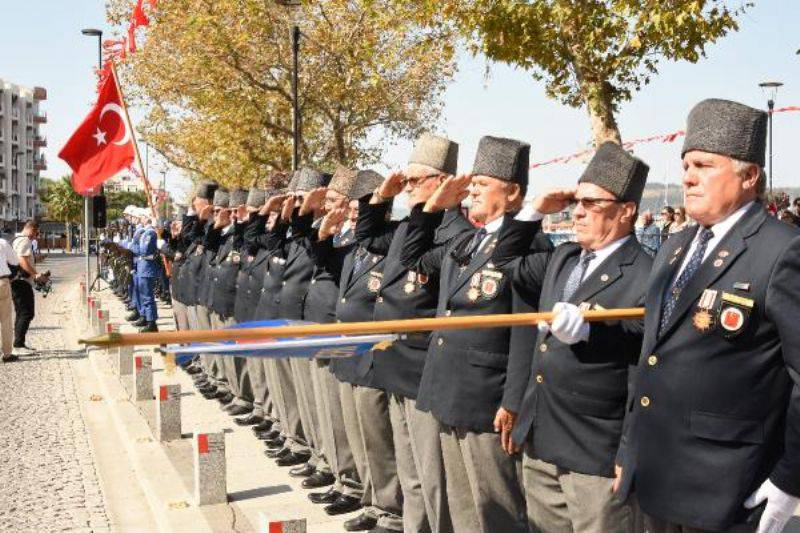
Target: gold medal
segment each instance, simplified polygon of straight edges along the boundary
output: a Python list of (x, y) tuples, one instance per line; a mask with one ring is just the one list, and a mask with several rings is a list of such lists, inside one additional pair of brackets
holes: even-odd
[(406, 284), (405, 282), (403, 289), (406, 294), (410, 294), (414, 292), (415, 288), (415, 286), (413, 282), (407, 282)]
[(711, 314), (707, 310), (701, 309), (694, 314), (693, 319), (693, 325), (698, 331), (702, 332), (706, 332), (712, 327), (713, 323), (713, 319)]
[(480, 295), (480, 290), (476, 287), (472, 287), (468, 290), (467, 294), (467, 298), (472, 302), (476, 302)]

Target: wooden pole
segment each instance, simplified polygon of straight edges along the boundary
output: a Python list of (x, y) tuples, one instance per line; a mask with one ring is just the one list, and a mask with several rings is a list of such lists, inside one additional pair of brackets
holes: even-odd
[[(542, 321), (551, 322), (554, 316), (552, 312), (443, 317), (417, 319), (340, 323), (293, 325), (289, 326), (165, 332), (124, 334), (114, 333), (80, 341), (82, 344), (104, 346), (153, 345), (182, 343), (235, 341), (330, 335), (353, 335), (406, 333), (458, 329), (475, 329), (518, 326), (533, 326)], [(597, 311), (584, 311), (583, 315), (586, 321), (611, 321), (643, 318), (644, 308), (623, 308)]]

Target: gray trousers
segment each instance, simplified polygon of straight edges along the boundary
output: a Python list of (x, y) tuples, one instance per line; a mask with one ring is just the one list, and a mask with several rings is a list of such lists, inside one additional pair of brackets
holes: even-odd
[(264, 359), (253, 357), (246, 358), (247, 372), (252, 390), (253, 416), (266, 417), (266, 413), (269, 409), (269, 390), (267, 386), (267, 381), (264, 364)]
[[(680, 525), (647, 515), (644, 515), (644, 521), (646, 529), (648, 533), (711, 533), (710, 530), (706, 530)], [(724, 530), (724, 533), (750, 533), (755, 532), (757, 528), (757, 524), (740, 524)], [(796, 531), (791, 526), (786, 526), (785, 532)]]
[(431, 528), (427, 516), (425, 500), (418, 468), (414, 457), (410, 430), (411, 420), (417, 411), (415, 400), (390, 392), (388, 396), (389, 412), (397, 469), (397, 473), (403, 496), (402, 515), (403, 530), (407, 533), (431, 533)]
[(294, 452), (308, 453), (308, 446), (301, 421), (290, 362), (288, 358), (275, 359), (275, 380), (281, 395), (282, 405), (284, 413), (280, 420), (282, 431), (287, 440), (287, 447)]
[[(218, 364), (217, 357), (212, 354), (204, 354), (200, 356), (201, 364), (210, 382), (216, 386), (220, 390), (224, 392), (230, 391), (229, 387), (222, 368)], [(203, 330), (212, 329), (211, 313), (207, 307), (200, 305), (193, 306), (197, 329)]]
[(429, 413), (416, 409), (416, 401), (411, 399), (405, 399), (409, 405), (407, 421), (414, 464), (420, 480), (425, 509), (429, 525), (434, 533), (454, 533), (454, 528), (448, 503), (444, 464), (439, 430), (440, 426), (438, 421)]
[(188, 310), (187, 306), (173, 298), (172, 301), (172, 307), (176, 328), (177, 330), (184, 331), (190, 329), (189, 322)]
[(285, 409), (279, 384), (277, 381), (276, 360), (270, 358), (261, 360), (266, 383), (266, 387), (269, 392), (267, 398), (262, 401), (261, 408), (265, 416), (280, 424), (281, 417), (285, 417)]
[(465, 531), (489, 533), (501, 532), (506, 533), (518, 532), (528, 533), (525, 501), (521, 484), (521, 462), (518, 457), (507, 455), (501, 447), (499, 434), (475, 432), (440, 424), (440, 434), (442, 453), (446, 475), (447, 497), (455, 532)]
[(360, 431), (373, 490), (373, 505), (378, 511), (378, 526), (393, 531), (403, 531), (403, 495), (398, 476), (392, 428), (390, 419), (388, 395), (385, 391), (368, 387), (359, 386), (355, 388), (354, 394)]
[(572, 472), (536, 458), (529, 443), (523, 457), (523, 477), (529, 522), (542, 531), (550, 533), (571, 533), (575, 531), (590, 533), (632, 533), (636, 531), (635, 513), (631, 505), (619, 501), (612, 492), (613, 478), (609, 478)]
[(355, 398), (355, 390), (357, 386), (343, 382), (339, 382), (342, 419), (349, 446), (352, 453), (358, 475), (362, 483), (363, 490), (361, 502), (364, 507), (364, 513), (378, 518), (377, 510), (373, 508), (374, 496), (366, 453), (361, 436)]
[(311, 456), (309, 463), (320, 471), (331, 472), (322, 454), (322, 446), (317, 411), (315, 407), (314, 390), (311, 365), (317, 364), (304, 358), (293, 358), (289, 360), (291, 369), (302, 427)]

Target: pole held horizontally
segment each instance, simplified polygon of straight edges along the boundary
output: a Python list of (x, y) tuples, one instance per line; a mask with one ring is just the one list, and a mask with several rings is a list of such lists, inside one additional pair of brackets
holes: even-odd
[[(342, 323), (293, 325), (287, 326), (243, 328), (213, 330), (179, 331), (124, 334), (114, 333), (81, 340), (81, 344), (101, 346), (153, 345), (204, 342), (216, 342), (314, 336), (325, 335), (353, 335), (407, 333), (459, 329), (476, 329), (518, 326), (531, 326), (543, 321), (550, 322), (556, 314), (552, 312), (443, 317), (416, 319)], [(586, 321), (606, 321), (644, 318), (644, 308), (621, 308), (615, 309), (582, 312)]]

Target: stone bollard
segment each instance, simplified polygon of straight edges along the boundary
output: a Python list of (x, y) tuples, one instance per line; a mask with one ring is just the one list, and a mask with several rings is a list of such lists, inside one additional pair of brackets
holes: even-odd
[(99, 314), (103, 311), (101, 307), (101, 303), (99, 300), (95, 302), (95, 309), (91, 316), (90, 327), (91, 331), (96, 334), (98, 331), (98, 320)]
[(156, 409), (156, 436), (159, 441), (164, 441), (179, 440), (181, 437), (181, 405), (180, 400), (181, 388), (179, 384), (171, 384), (169, 385), (160, 385), (158, 399)]
[(134, 357), (134, 401), (153, 400), (153, 388), (152, 359), (150, 355), (138, 355)]
[(108, 310), (99, 309), (97, 312), (97, 326), (96, 335), (101, 335), (107, 332), (106, 330), (110, 314)]
[(196, 505), (211, 505), (227, 502), (226, 461), (225, 454), (225, 435), (222, 431), (213, 433), (195, 431), (194, 438), (194, 497)]
[(117, 349), (117, 366), (118, 374), (120, 377), (132, 375), (133, 370), (133, 346), (119, 346)]
[[(108, 322), (103, 333), (110, 334), (119, 332), (119, 325)], [(107, 346), (106, 351), (106, 355), (109, 359), (111, 357), (113, 348)]]
[(96, 306), (96, 301), (94, 297), (90, 296), (88, 296), (86, 302), (87, 300), (87, 319), (91, 324), (92, 316), (95, 312)]
[(275, 520), (263, 511), (259, 513), (259, 533), (307, 533), (307, 519), (282, 520)]

